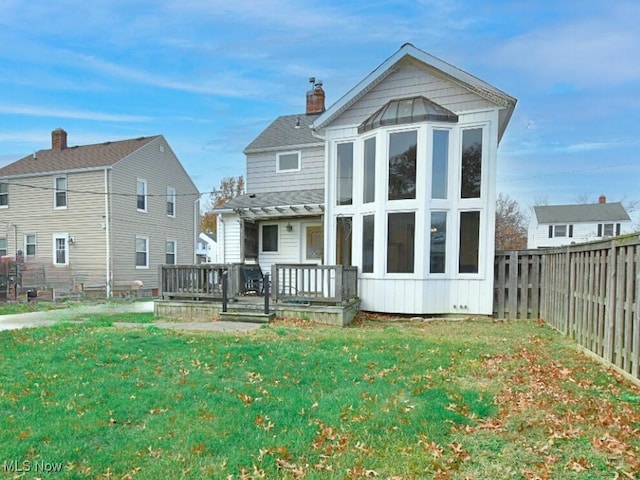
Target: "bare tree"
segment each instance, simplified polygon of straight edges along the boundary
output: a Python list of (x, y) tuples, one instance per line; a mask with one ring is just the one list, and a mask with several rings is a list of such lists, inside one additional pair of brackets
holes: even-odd
[(213, 189), (209, 196), (209, 207), (207, 212), (202, 216), (201, 223), (201, 230), (205, 232), (217, 233), (217, 215), (212, 210), (217, 207), (221, 206), (231, 199), (244, 194), (245, 185), (243, 175), (237, 177), (226, 177), (221, 180), (219, 189)]
[(525, 249), (527, 245), (527, 215), (523, 213), (517, 201), (505, 194), (500, 193), (496, 200), (496, 218), (495, 241), (497, 250), (510, 250)]

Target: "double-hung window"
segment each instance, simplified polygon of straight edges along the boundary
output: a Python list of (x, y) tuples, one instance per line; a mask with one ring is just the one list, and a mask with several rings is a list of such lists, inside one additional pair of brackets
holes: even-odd
[(141, 212), (147, 212), (147, 181), (143, 179), (137, 179), (137, 189), (136, 193), (137, 203), (137, 210)]
[(67, 176), (55, 176), (54, 179), (54, 209), (67, 209)]
[(9, 184), (5, 182), (1, 182), (3, 183), (0, 183), (0, 208), (8, 208), (9, 204)]
[(6, 256), (7, 254), (8, 249), (7, 244), (7, 238), (5, 237), (0, 237), (0, 257)]
[(24, 246), (26, 259), (32, 259), (36, 257), (37, 249), (36, 238), (36, 234), (24, 234)]
[(175, 265), (176, 263), (176, 241), (174, 240), (166, 240), (166, 256), (165, 263), (169, 265)]
[(171, 187), (167, 187), (167, 197), (166, 195), (167, 203), (167, 216), (172, 217), (176, 217), (176, 192), (175, 188)]
[(149, 237), (136, 236), (135, 241), (135, 261), (136, 269), (149, 269)]

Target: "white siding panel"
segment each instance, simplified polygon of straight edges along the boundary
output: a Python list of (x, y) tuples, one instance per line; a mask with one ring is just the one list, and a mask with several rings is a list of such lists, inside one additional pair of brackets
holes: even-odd
[(450, 280), (420, 280), (359, 278), (359, 291), (361, 299), (361, 309), (369, 311), (404, 314), (427, 315), (452, 314), (458, 313), (464, 315), (478, 314), (485, 315), (492, 315), (492, 304), (493, 286), (491, 282), (461, 279), (454, 282)]
[[(253, 154), (247, 155), (247, 192), (254, 193), (259, 193), (279, 191), (290, 191), (308, 189), (319, 189), (324, 187), (324, 147), (313, 148), (301, 150), (301, 170), (292, 172), (276, 172), (277, 151)], [(282, 152), (287, 151), (285, 147)]]
[(219, 258), (220, 263), (239, 263), (242, 261), (241, 254), (241, 225), (240, 221), (236, 215), (224, 215), (218, 223)]
[(422, 95), (440, 105), (456, 113), (478, 109), (495, 108), (495, 105), (464, 88), (443, 78), (412, 62), (404, 62), (398, 65), (398, 70), (390, 75), (366, 94), (348, 110), (332, 123), (331, 127), (353, 125), (358, 125), (384, 104), (393, 99)]

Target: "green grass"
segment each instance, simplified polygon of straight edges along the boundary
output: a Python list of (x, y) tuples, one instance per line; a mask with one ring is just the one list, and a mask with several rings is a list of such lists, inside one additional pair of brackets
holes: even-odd
[(152, 327), (130, 330), (111, 327), (120, 316), (91, 318), (88, 322), (0, 333), (0, 472), (4, 460), (63, 462), (63, 478), (354, 478), (374, 477), (403, 479), (612, 478), (640, 470), (640, 441), (636, 432), (640, 427), (640, 392), (577, 353), (570, 343), (547, 328), (528, 322), (508, 323), (472, 322), (386, 325), (370, 322), (343, 329), (280, 323), (242, 334), (177, 333)]
[(14, 314), (27, 313), (37, 311), (46, 311), (56, 309), (66, 308), (70, 305), (67, 303), (41, 302), (26, 302), (4, 303), (0, 303), (0, 315)]

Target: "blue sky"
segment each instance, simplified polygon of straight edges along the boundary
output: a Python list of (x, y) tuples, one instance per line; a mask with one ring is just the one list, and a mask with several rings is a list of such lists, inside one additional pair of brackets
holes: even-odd
[(60, 126), (68, 132), (68, 145), (80, 145), (163, 133), (201, 192), (217, 187), (221, 178), (244, 173), (244, 149), (277, 115), (303, 113), (309, 76), (323, 80), (329, 106), (407, 42), (488, 82), (518, 99), (516, 110), (499, 149), (497, 189), (526, 207), (545, 199), (549, 204), (574, 203), (586, 197), (595, 202), (603, 192), (610, 201), (639, 202), (640, 194), (640, 2), (588, 0), (539, 1), (413, 0), (362, 1), (208, 0), (55, 0), (51, 1), (3, 0), (0, 4), (0, 166), (50, 145), (50, 132)]

